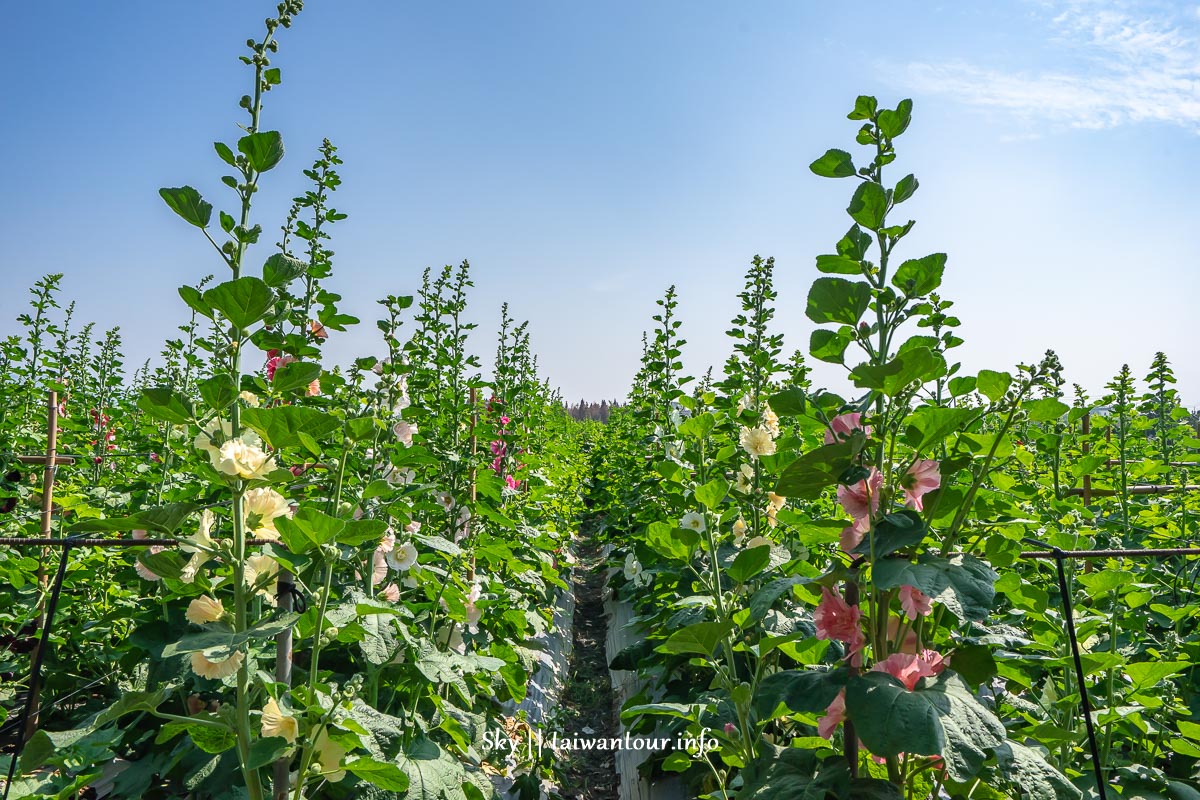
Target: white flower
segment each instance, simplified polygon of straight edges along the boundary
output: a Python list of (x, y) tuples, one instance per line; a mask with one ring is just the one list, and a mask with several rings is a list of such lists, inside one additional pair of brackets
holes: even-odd
[(734, 544), (739, 547), (743, 544), (748, 526), (740, 516), (733, 525)]
[(181, 572), (180, 580), (185, 583), (192, 583), (199, 569), (209, 558), (211, 553), (215, 548), (215, 544), (209, 535), (215, 520), (212, 510), (206, 509), (202, 512), (197, 532), (193, 535), (180, 541), (180, 549), (184, 552), (193, 554)]
[(277, 586), (274, 580), (279, 570), (279, 563), (269, 556), (260, 554), (246, 558), (244, 566), (244, 579), (247, 586), (253, 587), (261, 582), (257, 592), (267, 603), (273, 607), (277, 605)]
[(737, 414), (740, 414), (749, 408), (753, 408), (754, 404), (752, 399), (749, 395), (745, 395), (737, 402)]
[(210, 450), (210, 459), (214, 468), (226, 475), (248, 479), (257, 479), (265, 476), (275, 469), (275, 461), (261, 447), (245, 438), (234, 438), (224, 442), (214, 456)]
[(753, 487), (754, 469), (748, 464), (743, 464), (739, 469), (736, 478), (736, 490), (742, 493), (749, 493)]
[(768, 408), (762, 415), (762, 425), (772, 438), (777, 438), (780, 434), (779, 417), (772, 409)]
[(327, 729), (323, 727), (314, 744), (314, 751), (325, 778), (332, 782), (338, 782), (344, 779), (346, 775), (346, 771), (340, 768), (343, 759), (347, 753), (346, 749), (329, 738)]
[(418, 552), (414, 544), (410, 542), (405, 542), (397, 547), (392, 551), (386, 554), (386, 560), (389, 566), (394, 570), (400, 572), (409, 570), (413, 565), (417, 563), (418, 556)]
[(208, 596), (202, 596), (191, 600), (185, 614), (186, 619), (193, 624), (201, 625), (217, 621), (223, 617), (225, 612), (224, 608), (220, 601)]
[(292, 517), (293, 512), (287, 499), (275, 490), (267, 487), (248, 490), (244, 495), (246, 513), (250, 516), (248, 521), (251, 532), (255, 538), (278, 540), (279, 534), (275, 526), (275, 519), (282, 516)]
[(245, 390), (239, 393), (238, 397), (242, 400), (244, 404), (250, 407), (260, 407), (260, 399), (256, 394), (247, 390)]
[(478, 623), (482, 616), (482, 610), (475, 604), (481, 597), (481, 590), (479, 584), (474, 584), (467, 596), (465, 606), (468, 629), (471, 634), (478, 634)]
[(399, 469), (394, 467), (389, 467), (385, 474), (385, 478), (391, 485), (406, 485), (410, 484), (415, 480), (416, 474), (414, 470), (410, 468)]
[(442, 491), (435, 496), (436, 501), (448, 512), (454, 508), (456, 504), (452, 495), (448, 492)]
[(194, 673), (201, 677), (216, 680), (220, 680), (235, 674), (240, 668), (245, 657), (244, 652), (236, 651), (229, 658), (219, 661), (211, 661), (200, 652), (194, 652), (191, 656), (191, 667)]
[(219, 451), (220, 443), (232, 438), (232, 422), (215, 417), (207, 423), (193, 441), (194, 446), (199, 450), (207, 454), (212, 460)]
[(650, 577), (645, 571), (633, 552), (627, 554), (623, 571), (625, 578), (636, 586), (644, 586), (650, 582)]
[(393, 433), (397, 436), (398, 440), (406, 446), (411, 446), (413, 442), (413, 437), (418, 431), (417, 426), (413, 423), (402, 420), (393, 425)]
[(422, 525), (419, 521), (413, 520), (409, 524), (405, 526), (405, 531), (411, 534), (416, 534), (421, 530)]
[(763, 427), (750, 428), (742, 427), (739, 438), (742, 448), (751, 456), (755, 458), (774, 454), (776, 450), (775, 442), (768, 430)]
[[(163, 577), (155, 573), (138, 560), (135, 560), (135, 570), (139, 576), (148, 581), (161, 581)], [(144, 539), (148, 538), (146, 530), (134, 530), (132, 533), (132, 538), (137, 539)], [(163, 551), (164, 547), (155, 545), (149, 548), (149, 553), (154, 554)]]
[(290, 744), (295, 743), (299, 732), (299, 725), (296, 718), (283, 712), (273, 697), (267, 701), (262, 711), (261, 734), (264, 738), (277, 737), (283, 738)]
[(681, 527), (695, 531), (702, 534), (706, 529), (706, 522), (703, 514), (693, 511), (686, 514), (682, 517), (679, 523)]

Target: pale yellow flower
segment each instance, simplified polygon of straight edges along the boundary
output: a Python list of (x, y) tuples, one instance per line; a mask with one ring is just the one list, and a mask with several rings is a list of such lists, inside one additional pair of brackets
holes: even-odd
[(200, 652), (194, 652), (191, 657), (191, 667), (194, 673), (201, 677), (217, 680), (221, 680), (234, 674), (239, 670), (245, 658), (244, 652), (237, 651), (228, 658), (220, 661), (211, 661)]
[(246, 390), (239, 393), (238, 397), (249, 407), (260, 407), (260, 398), (254, 393)]
[(755, 458), (767, 455), (773, 455), (776, 451), (776, 444), (769, 431), (763, 427), (757, 427), (753, 428), (743, 427), (740, 433), (739, 440), (742, 447), (749, 455)]
[(269, 556), (260, 554), (248, 557), (244, 565), (244, 575), (247, 586), (252, 587), (261, 582), (258, 592), (270, 606), (277, 606), (276, 582), (272, 579), (278, 574), (279, 564)]
[(211, 551), (215, 548), (215, 544), (210, 535), (215, 519), (211, 510), (206, 509), (202, 512), (197, 532), (193, 535), (184, 539), (180, 542), (180, 548), (183, 552), (190, 553), (191, 557), (181, 573), (180, 580), (185, 583), (193, 583), (199, 569), (209, 559)]
[(767, 546), (771, 546), (771, 540), (764, 536), (757, 536), (746, 542), (746, 549), (752, 549), (758, 547)]
[(288, 500), (278, 492), (268, 487), (248, 490), (244, 496), (247, 515), (251, 515), (248, 521), (253, 538), (268, 539), (278, 542), (279, 534), (275, 526), (275, 519), (284, 516), (291, 517), (293, 512)]
[(197, 449), (206, 453), (212, 460), (219, 451), (220, 443), (232, 437), (232, 423), (215, 416), (208, 424), (203, 427), (192, 443)]
[(329, 738), (326, 727), (322, 729), (314, 744), (314, 751), (326, 779), (333, 782), (338, 782), (345, 778), (347, 771), (339, 769), (342, 760), (347, 753), (346, 749)]
[(185, 616), (189, 622), (199, 625), (217, 621), (224, 616), (225, 611), (221, 602), (209, 596), (202, 596), (192, 600), (189, 604)]
[(763, 422), (763, 426), (773, 438), (777, 438), (780, 434), (779, 417), (774, 411), (769, 408), (762, 414)]
[(224, 442), (215, 454), (210, 451), (210, 459), (214, 468), (226, 475), (249, 479), (257, 479), (265, 476), (275, 469), (275, 461), (261, 447), (245, 438), (234, 438)]
[(734, 542), (735, 546), (741, 546), (744, 540), (748, 526), (740, 516), (733, 525)]
[(296, 741), (299, 731), (299, 724), (297, 719), (293, 716), (283, 713), (275, 699), (271, 697), (262, 709), (261, 734), (264, 738), (273, 737), (282, 737), (290, 744)]

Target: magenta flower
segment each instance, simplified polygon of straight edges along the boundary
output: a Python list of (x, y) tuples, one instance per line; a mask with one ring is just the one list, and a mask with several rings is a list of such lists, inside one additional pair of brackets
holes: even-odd
[(506, 475), (505, 480), (506, 486), (514, 491), (519, 489), (521, 482), (513, 477), (512, 475)]
[(898, 592), (901, 606), (909, 620), (915, 620), (920, 616), (929, 615), (932, 611), (932, 599), (920, 590), (910, 585), (903, 585)]
[(837, 498), (843, 509), (855, 519), (857, 529), (865, 530), (862, 522), (869, 519), (872, 514), (878, 509), (880, 500), (880, 491), (883, 481), (883, 475), (873, 466), (868, 477), (850, 486), (839, 485), (837, 489)]
[(860, 625), (862, 613), (858, 606), (851, 606), (838, 594), (826, 587), (822, 589), (822, 598), (814, 614), (814, 621), (816, 628), (816, 638), (821, 639), (842, 641), (847, 647), (848, 655), (853, 657), (854, 662), (861, 660), (860, 650), (865, 646), (865, 638)]
[(498, 440), (491, 442), (490, 447), (491, 451), (494, 456), (502, 456), (506, 455), (507, 449), (506, 443), (502, 440)]
[(870, 436), (872, 432), (871, 426), (863, 426), (861, 422), (861, 412), (851, 412), (834, 417), (830, 422), (830, 429), (825, 432), (824, 442), (828, 445), (849, 437), (855, 430), (862, 430), (866, 436)]
[(901, 478), (901, 485), (904, 490), (907, 506), (917, 511), (923, 511), (923, 503), (922, 499), (925, 494), (940, 487), (941, 479), (938, 462), (933, 460), (917, 460)]

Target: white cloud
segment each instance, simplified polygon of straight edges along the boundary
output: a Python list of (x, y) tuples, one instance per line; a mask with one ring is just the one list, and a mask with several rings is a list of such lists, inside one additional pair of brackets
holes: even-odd
[(1129, 123), (1157, 121), (1200, 130), (1200, 9), (1090, 0), (1074, 0), (1053, 4), (1054, 16), (1047, 20), (1047, 41), (1071, 57), (1077, 66), (1050, 71), (986, 69), (964, 61), (907, 64), (901, 78), (914, 91), (946, 95), (966, 104), (1007, 111), (1029, 122), (1046, 121), (1082, 128), (1107, 128)]

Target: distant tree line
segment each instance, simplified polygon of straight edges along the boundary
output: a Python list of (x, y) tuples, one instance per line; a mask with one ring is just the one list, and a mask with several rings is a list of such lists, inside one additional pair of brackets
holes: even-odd
[(581, 399), (577, 404), (566, 404), (566, 408), (571, 417), (579, 421), (589, 420), (607, 423), (611, 411), (621, 405), (618, 401), (614, 400), (610, 402), (604, 399), (599, 402), (590, 402)]

